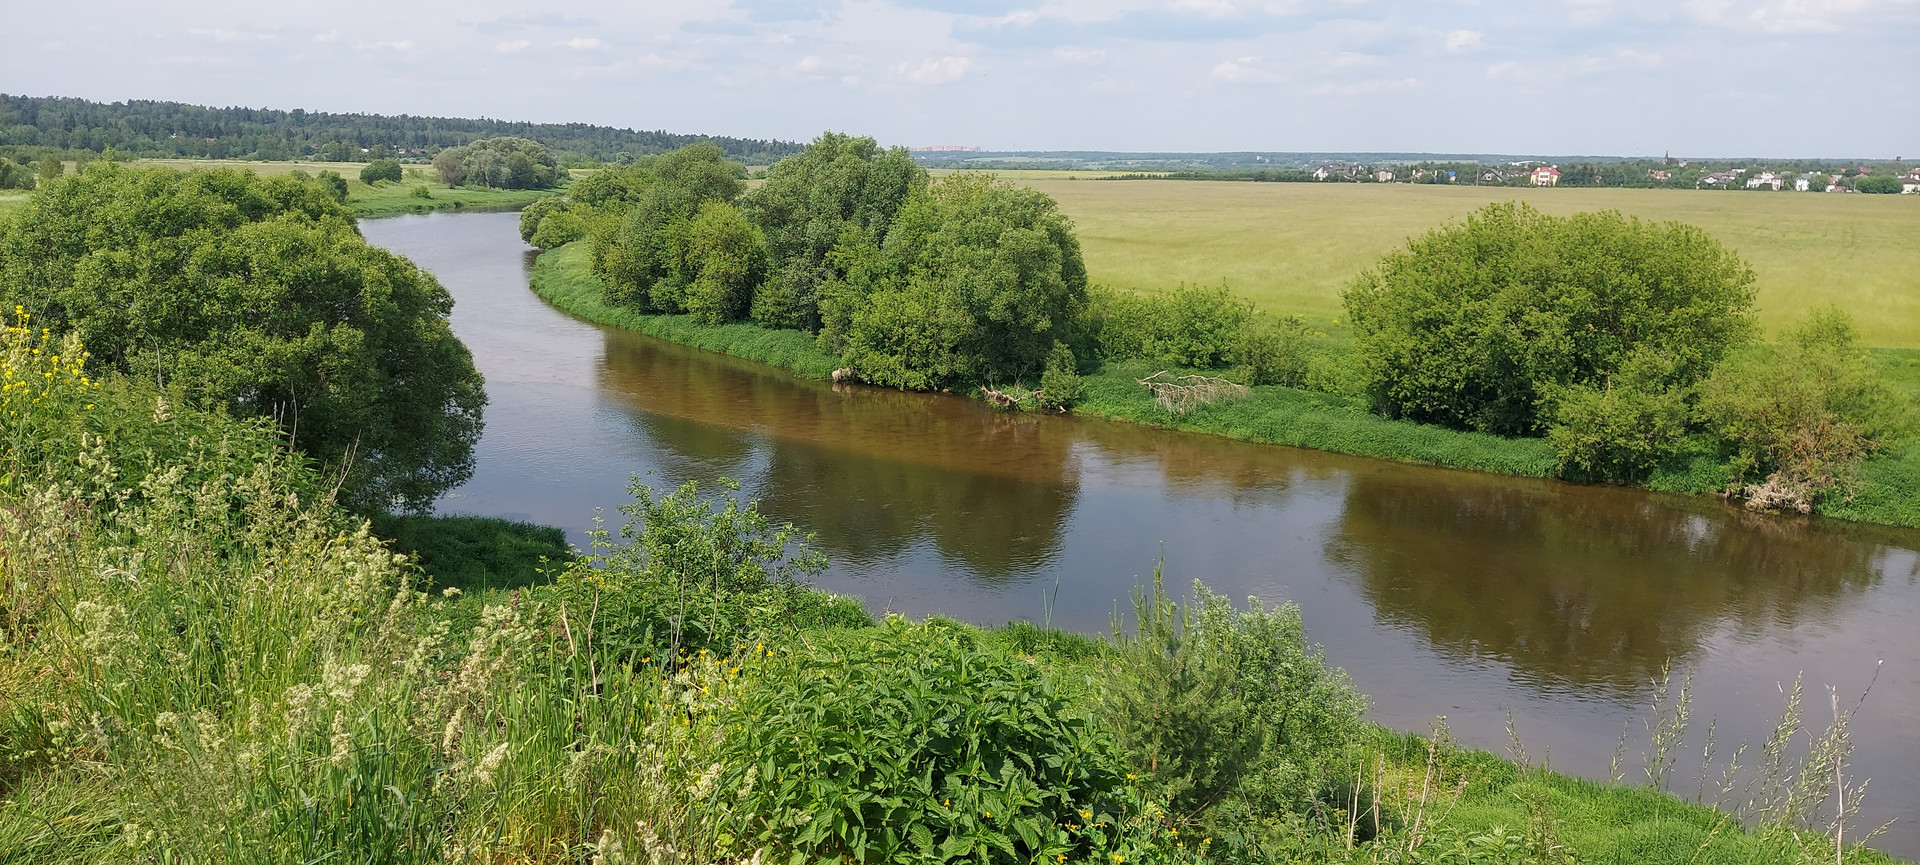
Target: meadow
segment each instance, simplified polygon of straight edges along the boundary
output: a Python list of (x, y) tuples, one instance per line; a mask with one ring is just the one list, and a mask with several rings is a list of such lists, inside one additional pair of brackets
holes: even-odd
[[(359, 180), (358, 173), (366, 164), (304, 161), (263, 162), (259, 161), (174, 159), (170, 160), (140, 160), (137, 164), (169, 167), (184, 171), (219, 168), (249, 171), (262, 176), (279, 176), (299, 171), (314, 175), (322, 171), (335, 171), (348, 181), (348, 205), (358, 217), (376, 217), (450, 209), (493, 210), (515, 210), (535, 200), (555, 193), (549, 190), (502, 190), (460, 187), (449, 189), (435, 181), (433, 170), (428, 166), (408, 165), (401, 182), (370, 185)], [(429, 197), (421, 197), (417, 190), (425, 188)], [(0, 209), (6, 206), (5, 200), (0, 198)]]
[(1267, 312), (1302, 314), (1324, 328), (1342, 316), (1339, 292), (1360, 272), (1407, 240), (1493, 201), (1520, 200), (1553, 215), (1609, 209), (1650, 220), (1684, 222), (1702, 227), (1742, 255), (1756, 270), (1760, 322), (1773, 334), (1814, 308), (1834, 304), (1855, 315), (1867, 345), (1920, 349), (1920, 229), (1920, 197), (1610, 189), (1541, 189), (1393, 184), (1340, 184), (1061, 179), (1038, 172), (1005, 172), (1003, 176), (1051, 194), (1074, 221), (1092, 281), (1117, 288), (1158, 292), (1181, 283), (1226, 284)]

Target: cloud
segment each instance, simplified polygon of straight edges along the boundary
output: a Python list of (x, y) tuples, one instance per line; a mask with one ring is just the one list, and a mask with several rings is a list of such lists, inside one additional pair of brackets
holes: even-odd
[(564, 47), (575, 51), (600, 50), (607, 47), (603, 41), (595, 37), (576, 37), (567, 41), (555, 43), (557, 47)]
[(373, 47), (393, 50), (398, 51), (405, 51), (410, 50), (414, 47), (414, 43), (410, 40), (394, 40), (392, 41), (382, 41), (373, 43)]
[(1070, 46), (1064, 46), (1056, 49), (1053, 53), (1053, 58), (1070, 63), (1085, 64), (1097, 63), (1105, 59), (1106, 51), (1099, 49), (1089, 49)]
[(522, 39), (518, 40), (504, 41), (497, 44), (494, 49), (497, 53), (508, 54), (521, 52), (530, 47), (531, 43), (529, 40)]
[(822, 67), (822, 63), (819, 57), (815, 55), (809, 55), (803, 57), (798, 61), (794, 63), (792, 68), (796, 71), (810, 73), (819, 71)]
[(974, 66), (969, 58), (961, 56), (946, 56), (936, 59), (926, 59), (917, 64), (902, 63), (895, 67), (896, 74), (908, 82), (918, 84), (941, 84), (953, 82), (966, 75)]
[(1278, 76), (1257, 66), (1258, 57), (1245, 56), (1224, 61), (1211, 68), (1211, 77), (1232, 83), (1261, 83), (1277, 81)]
[(221, 44), (243, 44), (270, 40), (274, 38), (273, 34), (267, 33), (238, 31), (219, 29), (196, 28), (188, 31), (193, 35)]
[(1484, 34), (1480, 31), (1457, 29), (1446, 34), (1444, 42), (1445, 50), (1450, 53), (1464, 53), (1476, 51), (1483, 47)]
[(533, 28), (573, 28), (594, 26), (594, 20), (589, 18), (572, 18), (556, 13), (526, 14), (500, 17), (480, 22), (459, 22), (464, 26), (468, 26), (483, 34), (498, 34)]

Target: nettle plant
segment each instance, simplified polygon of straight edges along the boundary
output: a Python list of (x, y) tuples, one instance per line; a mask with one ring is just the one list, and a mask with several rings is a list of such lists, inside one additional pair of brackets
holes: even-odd
[(1165, 810), (1144, 798), (1136, 779), (1065, 677), (1031, 660), (980, 645), (964, 628), (937, 620), (917, 624), (893, 617), (876, 629), (845, 631), (777, 649), (761, 649), (747, 665), (738, 700), (726, 713), (722, 760), (730, 768), (717, 786), (732, 798), (740, 843), (790, 862), (1136, 862), (1186, 858), (1206, 846), (1198, 839), (1189, 847), (1164, 820)]

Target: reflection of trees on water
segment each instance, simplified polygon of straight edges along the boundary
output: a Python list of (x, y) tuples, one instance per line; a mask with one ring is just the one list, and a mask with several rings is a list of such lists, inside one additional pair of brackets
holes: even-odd
[(1642, 688), (1668, 658), (1680, 661), (1700, 650), (1702, 640), (1726, 624), (1748, 632), (1830, 617), (1837, 601), (1875, 585), (1887, 548), (1847, 538), (1846, 533), (1767, 516), (1705, 508), (1692, 512), (1632, 490), (1585, 488), (1442, 475), (1426, 478), (1409, 474), (1356, 476), (1328, 556), (1349, 567), (1380, 618), (1418, 628), (1437, 649), (1459, 657), (1499, 657), (1529, 681), (1631, 693)]
[(755, 364), (627, 334), (609, 333), (599, 381), (605, 392), (627, 395), (642, 411), (634, 419), (635, 432), (678, 457), (661, 482), (672, 483), (759, 471), (764, 512), (817, 533), (820, 545), (837, 561), (861, 562), (904, 552), (925, 541), (976, 578), (999, 583), (1036, 574), (1058, 555), (1063, 525), (1078, 496), (1070, 458), (1073, 431), (1032, 417), (996, 413), (963, 401), (863, 388), (834, 389)]

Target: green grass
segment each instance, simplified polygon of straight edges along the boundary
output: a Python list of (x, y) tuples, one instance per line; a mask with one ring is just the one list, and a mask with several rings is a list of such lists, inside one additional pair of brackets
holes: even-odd
[(1158, 367), (1136, 361), (1110, 364), (1083, 379), (1087, 392), (1075, 413), (1179, 430), (1220, 435), (1241, 440), (1293, 446), (1383, 459), (1522, 476), (1549, 477), (1555, 468), (1555, 457), (1542, 439), (1507, 438), (1387, 419), (1372, 411), (1359, 398), (1269, 386), (1254, 387), (1248, 398), (1218, 402), (1177, 416), (1160, 406), (1136, 380), (1157, 371)]
[(765, 329), (751, 324), (707, 325), (686, 316), (647, 315), (605, 303), (599, 279), (590, 271), (590, 250), (585, 243), (573, 243), (540, 255), (531, 272), (531, 286), (539, 296), (563, 310), (591, 322), (631, 330), (670, 341), (785, 368), (805, 378), (827, 379), (839, 365), (839, 358), (820, 349), (812, 336), (798, 331)]
[(15, 190), (0, 190), (0, 219), (5, 217), (25, 206), (31, 195), (31, 191)]
[(1092, 280), (1118, 288), (1158, 292), (1182, 282), (1216, 284), (1223, 280), (1265, 311), (1305, 314), (1320, 324), (1343, 315), (1338, 294), (1360, 272), (1405, 241), (1492, 201), (1520, 199), (1550, 214), (1610, 209), (1652, 220), (1675, 220), (1701, 226), (1740, 253), (1757, 271), (1758, 315), (1767, 332), (1776, 333), (1814, 308), (1834, 303), (1855, 315), (1868, 345), (1920, 349), (1920, 219), (1920, 196), (1721, 192), (1673, 190), (1475, 188), (1401, 184), (1336, 184), (1145, 180), (1077, 182), (1006, 172), (1005, 176), (1053, 195), (1074, 222)]

